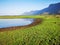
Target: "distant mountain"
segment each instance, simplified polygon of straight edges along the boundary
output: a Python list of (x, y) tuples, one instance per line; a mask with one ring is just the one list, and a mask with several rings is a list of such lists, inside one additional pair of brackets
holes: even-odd
[(54, 4), (48, 5), (50, 6), (44, 9), (40, 10), (39, 10), (28, 12), (23, 13), (23, 15), (34, 15), (45, 14), (60, 14), (60, 3), (58, 3)]

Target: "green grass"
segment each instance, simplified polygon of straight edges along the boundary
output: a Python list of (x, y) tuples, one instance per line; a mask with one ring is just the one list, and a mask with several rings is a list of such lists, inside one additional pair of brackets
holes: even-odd
[[(22, 30), (20, 29), (16, 30), (18, 29), (11, 31), (0, 32), (0, 45), (60, 45), (60, 18), (58, 18), (54, 16), (43, 16), (44, 18), (43, 17), (43, 22), (42, 23), (32, 27), (24, 29)], [(42, 18), (38, 16), (37, 18)], [(36, 18), (34, 15), (33, 18)]]
[(0, 16), (0, 19), (12, 19), (19, 18), (17, 19), (22, 18), (46, 18), (44, 17), (48, 15), (43, 16), (41, 15), (34, 15), (36, 16), (33, 15), (29, 16), (31, 15), (28, 16), (24, 15), (26, 16), (22, 15), (20, 16)]

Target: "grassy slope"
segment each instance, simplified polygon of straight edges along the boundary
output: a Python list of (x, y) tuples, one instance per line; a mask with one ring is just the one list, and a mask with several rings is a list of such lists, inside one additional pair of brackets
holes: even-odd
[[(20, 30), (8, 31), (4, 32), (0, 32), (0, 45), (55, 45), (53, 44), (59, 45), (60, 43), (60, 18), (58, 18), (51, 16), (47, 17), (49, 16), (46, 16), (42, 19), (44, 19), (42, 23), (42, 24), (37, 25), (32, 27), (21, 30), (19, 29)], [(35, 16), (34, 18), (36, 18)]]
[(12, 19), (19, 18), (17, 19), (22, 18), (44, 18), (46, 16), (44, 16), (40, 15), (42, 16), (38, 15), (33, 16), (35, 15), (33, 15), (29, 16), (31, 15), (27, 16), (26, 15), (24, 16), (20, 15), (22, 16), (0, 16), (0, 19)]

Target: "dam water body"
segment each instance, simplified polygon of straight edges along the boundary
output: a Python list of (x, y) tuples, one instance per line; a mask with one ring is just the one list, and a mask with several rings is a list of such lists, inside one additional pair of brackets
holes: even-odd
[(34, 19), (0, 19), (0, 28), (4, 28), (16, 26), (23, 26), (28, 25), (32, 23)]

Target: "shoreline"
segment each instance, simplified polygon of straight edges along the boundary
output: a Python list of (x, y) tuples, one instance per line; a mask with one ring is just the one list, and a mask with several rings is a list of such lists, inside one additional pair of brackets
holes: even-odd
[(5, 31), (10, 31), (19, 29), (23, 29), (31, 27), (37, 25), (42, 22), (42, 19), (40, 18), (36, 19), (35, 18), (34, 22), (31, 23), (31, 24), (24, 26), (16, 26), (4, 28), (0, 28), (0, 32)]

